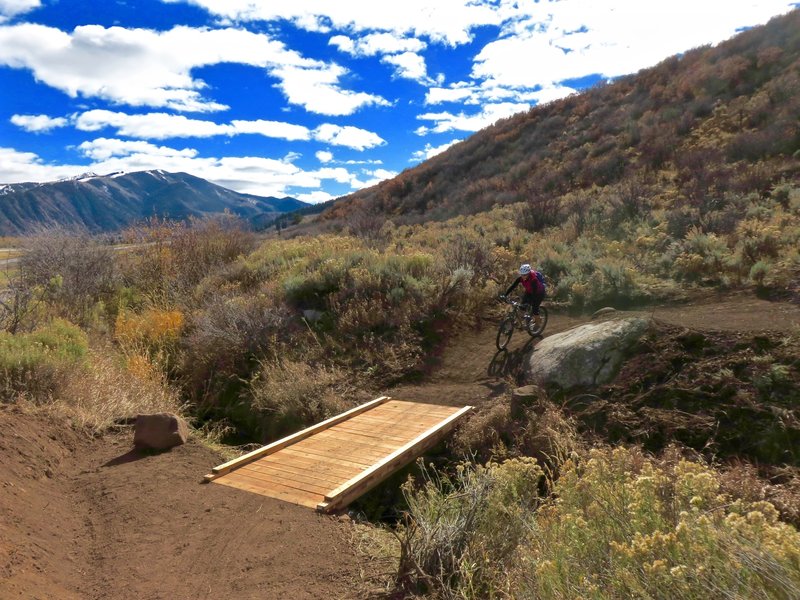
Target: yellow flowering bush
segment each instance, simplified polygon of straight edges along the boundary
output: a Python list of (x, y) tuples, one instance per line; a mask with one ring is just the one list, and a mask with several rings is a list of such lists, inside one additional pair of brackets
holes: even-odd
[(527, 568), (520, 571), (517, 583), (522, 591), (513, 597), (550, 598), (690, 598), (735, 597), (790, 598), (800, 587), (800, 531), (778, 520), (778, 511), (769, 502), (744, 502), (720, 493), (720, 476), (706, 465), (682, 460), (673, 465), (660, 465), (636, 451), (620, 448), (613, 450), (592, 450), (586, 462), (567, 462), (554, 486), (552, 500), (537, 513), (528, 545), (522, 550)]

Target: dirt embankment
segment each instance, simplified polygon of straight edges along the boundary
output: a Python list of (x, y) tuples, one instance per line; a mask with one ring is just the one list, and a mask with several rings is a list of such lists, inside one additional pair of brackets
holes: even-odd
[(323, 516), (301, 507), (220, 486), (200, 484), (201, 476), (221, 460), (206, 447), (194, 442), (161, 454), (143, 455), (131, 451), (131, 432), (92, 440), (49, 418), (29, 416), (11, 407), (0, 408), (0, 598), (43, 599), (208, 599), (365, 598), (371, 594), (360, 573), (370, 565), (360, 565), (351, 543), (352, 526), (333, 517)]
[[(200, 599), (241, 598), (278, 599), (375, 597), (377, 592), (363, 582), (373, 576), (371, 565), (358, 558), (350, 542), (353, 526), (300, 507), (221, 486), (199, 484), (202, 475), (222, 459), (197, 442), (161, 454), (142, 455), (131, 452), (131, 431), (91, 439), (50, 418), (26, 414), (13, 407), (0, 407), (0, 598), (45, 599)], [(497, 353), (494, 347), (496, 324), (489, 319), (480, 330), (460, 332), (436, 360), (422, 381), (388, 390), (392, 396), (412, 400), (481, 406), (508, 391), (531, 343), (526, 333), (516, 333), (507, 353)], [(800, 325), (800, 307), (744, 297), (706, 300), (699, 303), (656, 308), (653, 316), (668, 323), (704, 330), (751, 332), (761, 331), (786, 332)], [(552, 314), (546, 334), (563, 331), (588, 319)]]

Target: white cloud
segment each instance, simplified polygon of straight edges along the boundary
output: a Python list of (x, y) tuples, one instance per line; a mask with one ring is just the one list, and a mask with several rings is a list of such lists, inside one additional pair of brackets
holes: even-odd
[(304, 126), (281, 122), (262, 120), (234, 120), (229, 124), (197, 119), (190, 119), (182, 115), (173, 115), (165, 113), (130, 114), (97, 109), (85, 112), (73, 117), (75, 128), (84, 131), (99, 131), (107, 127), (115, 129), (117, 134), (129, 137), (157, 140), (182, 137), (205, 138), (215, 136), (232, 136), (244, 134), (254, 134), (290, 141), (301, 141), (314, 140), (359, 150), (363, 150), (384, 144), (384, 140), (375, 133), (351, 126), (341, 126), (330, 124), (322, 124), (312, 131)]
[(194, 158), (198, 154), (196, 150), (188, 148), (181, 150), (163, 146), (157, 146), (144, 141), (134, 141), (104, 138), (99, 138), (84, 142), (77, 146), (83, 155), (96, 161), (104, 161), (114, 157), (126, 157), (134, 155), (146, 155), (151, 157), (168, 158)]
[(277, 85), (292, 103), (321, 114), (348, 115), (364, 105), (389, 103), (379, 96), (343, 89), (338, 80), (348, 72), (339, 66), (305, 58), (268, 36), (239, 29), (216, 29), (178, 27), (162, 32), (141, 29), (105, 28), (95, 25), (77, 27), (71, 34), (43, 25), (23, 24), (0, 28), (0, 65), (30, 69), (38, 80), (73, 97), (97, 97), (114, 103), (167, 108), (178, 111), (206, 112), (224, 110), (228, 107), (204, 96), (205, 82), (192, 76), (192, 69), (223, 63), (237, 63), (265, 69), (278, 80)]
[(205, 8), (210, 13), (231, 21), (264, 21), (287, 20), (304, 29), (312, 31), (328, 32), (331, 28), (356, 32), (373, 31), (393, 32), (397, 37), (409, 34), (454, 46), (470, 42), (472, 38), (471, 30), (479, 25), (499, 25), (507, 13), (514, 10), (506, 0), (501, 1), (499, 8), (496, 3), (456, 0), (406, 0), (397, 3), (375, 2), (364, 2), (360, 0), (294, 0), (290, 2), (255, 2), (251, 0), (163, 0), (170, 2), (183, 1)]
[(395, 66), (395, 72), (396, 76), (422, 82), (428, 82), (426, 66), (424, 58), (418, 54), (411, 52), (405, 52), (401, 54), (384, 56), (380, 61)]
[(363, 170), (363, 173), (368, 176), (367, 180), (363, 181), (355, 177), (352, 178), (351, 184), (351, 188), (355, 190), (366, 188), (376, 185), (382, 181), (395, 177), (398, 173), (394, 171), (383, 169), (378, 169), (374, 170)]
[(75, 126), (78, 130), (93, 132), (109, 127), (116, 129), (117, 135), (148, 139), (164, 139), (178, 137), (209, 137), (219, 135), (229, 135), (234, 131), (230, 125), (220, 124), (205, 120), (191, 119), (181, 115), (175, 115), (164, 113), (130, 114), (105, 110), (91, 110), (78, 115), (75, 119)]
[(46, 115), (19, 115), (15, 114), (10, 119), (11, 123), (29, 132), (38, 133), (46, 132), (66, 126), (68, 122), (66, 118), (60, 117), (53, 118)]
[(435, 123), (434, 128), (421, 127), (416, 130), (417, 135), (422, 135), (433, 132), (440, 133), (455, 130), (473, 132), (484, 128), (494, 123), (498, 120), (529, 109), (531, 105), (523, 103), (498, 103), (485, 105), (479, 113), (468, 115), (463, 112), (453, 114), (448, 112), (434, 113), (427, 113), (417, 116), (421, 120), (429, 120)]
[(339, 50), (355, 56), (373, 56), (381, 54), (394, 54), (407, 52), (418, 53), (426, 48), (427, 44), (420, 40), (396, 35), (392, 33), (384, 32), (369, 34), (355, 40), (343, 35), (334, 36), (329, 41), (330, 45), (336, 46)]
[(319, 190), (314, 192), (299, 194), (295, 194), (294, 197), (299, 200), (309, 203), (314, 204), (325, 202), (332, 199), (336, 197), (324, 191)]
[(438, 87), (431, 87), (426, 94), (425, 101), (426, 105), (438, 104), (446, 102), (458, 102), (471, 97), (476, 91), (476, 87), (465, 84), (459, 84), (448, 88)]
[(289, 123), (264, 120), (247, 121), (245, 120), (234, 120), (230, 123), (234, 134), (258, 134), (267, 137), (288, 140), (286, 141), (306, 140), (310, 139), (311, 133), (307, 127)]
[(536, 104), (545, 104), (568, 96), (577, 92), (577, 90), (566, 86), (557, 85), (553, 85), (541, 89), (530, 92), (522, 92), (517, 96), (519, 100), (532, 102)]
[(330, 124), (323, 124), (314, 130), (313, 135), (316, 140), (346, 147), (362, 150), (382, 145), (386, 143), (381, 137), (374, 133), (369, 131), (351, 126), (341, 126)]
[(62, 165), (48, 164), (36, 154), (31, 152), (22, 152), (6, 147), (0, 147), (0, 183), (14, 183), (50, 181), (75, 176), (87, 171), (85, 166)]
[(306, 171), (292, 163), (297, 156), (291, 153), (282, 159), (271, 159), (259, 157), (201, 157), (195, 149), (190, 148), (178, 149), (154, 145), (147, 142), (101, 138), (88, 142), (79, 145), (80, 152), (92, 160), (89, 164), (71, 165), (49, 165), (34, 153), (17, 151), (11, 148), (0, 148), (0, 182), (13, 183), (32, 181), (51, 181), (91, 171), (100, 174), (122, 171), (130, 172), (134, 171), (160, 169), (172, 172), (186, 172), (239, 192), (267, 196), (284, 196), (298, 188), (314, 190), (317, 195), (325, 180), (330, 180), (351, 185), (355, 177), (342, 167), (321, 169), (314, 171)]
[(461, 141), (460, 139), (455, 139), (451, 141), (435, 147), (430, 144), (426, 144), (424, 150), (416, 151), (412, 154), (411, 162), (416, 162), (426, 160), (434, 156), (443, 152), (455, 144)]
[(328, 151), (319, 151), (315, 153), (316, 158), (323, 164), (331, 162), (333, 159), (333, 154)]
[(634, 0), (570, 0), (559, 2), (520, 3), (520, 8), (526, 15), (506, 23), (504, 36), (486, 45), (476, 57), (472, 75), (476, 79), (514, 88), (549, 88), (565, 80), (598, 74), (608, 77), (630, 73), (652, 65), (666, 57), (700, 45), (717, 43), (734, 35), (741, 26), (766, 22), (772, 16), (790, 10), (792, 3), (785, 0), (772, 0), (737, 2), (726, 0), (675, 0), (669, 3), (645, 3)]
[(41, 6), (41, 0), (0, 0), (0, 24), (10, 18), (30, 11)]
[(332, 65), (326, 68), (305, 68), (289, 66), (276, 69), (272, 72), (281, 80), (277, 85), (290, 103), (303, 106), (308, 111), (331, 116), (349, 115), (363, 107), (372, 105), (389, 106), (389, 102), (382, 97), (362, 92), (355, 92), (342, 89), (337, 82), (348, 71), (338, 65)]

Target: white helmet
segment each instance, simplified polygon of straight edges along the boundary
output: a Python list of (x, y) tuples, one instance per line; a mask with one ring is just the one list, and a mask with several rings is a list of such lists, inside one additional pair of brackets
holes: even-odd
[(522, 264), (519, 269), (520, 276), (521, 275), (526, 275), (531, 273), (532, 269), (530, 265), (530, 264), (525, 263), (527, 264)]

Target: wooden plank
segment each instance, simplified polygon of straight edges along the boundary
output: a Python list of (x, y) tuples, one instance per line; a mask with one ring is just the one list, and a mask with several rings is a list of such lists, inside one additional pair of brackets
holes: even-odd
[(384, 417), (403, 415), (418, 415), (445, 416), (460, 409), (457, 407), (442, 407), (433, 405), (411, 402), (393, 401), (393, 402), (382, 405), (369, 413), (377, 416)]
[(342, 480), (348, 479), (361, 470), (334, 464), (322, 459), (317, 460), (299, 456), (291, 456), (284, 453), (281, 453), (278, 459), (276, 454), (258, 460), (258, 464), (263, 464), (271, 466), (276, 466), (280, 465), (303, 470), (310, 470), (334, 478)]
[(337, 426), (336, 432), (342, 431), (352, 436), (357, 436), (365, 438), (381, 440), (385, 443), (388, 442), (392, 443), (394, 448), (404, 444), (418, 434), (401, 436), (397, 435), (393, 435), (387, 431), (374, 430), (368, 427), (345, 427), (343, 423)]
[(300, 464), (292, 460), (270, 461), (268, 462), (262, 459), (249, 464), (252, 466), (273, 471), (309, 477), (322, 481), (339, 484), (344, 479), (348, 479), (354, 474), (352, 470), (342, 471), (334, 473), (329, 470), (324, 470), (316, 468), (312, 465), (305, 464)]
[(388, 396), (383, 396), (349, 410), (327, 420), (258, 449), (232, 460), (212, 468), (212, 474), (206, 475), (205, 480), (209, 481), (242, 465), (277, 451), (326, 429), (338, 423), (346, 420), (391, 400)]
[(392, 424), (399, 427), (412, 425), (419, 422), (425, 422), (440, 421), (450, 415), (440, 416), (432, 416), (415, 413), (408, 414), (390, 415), (376, 415), (364, 414), (357, 417), (359, 423), (368, 422), (378, 425), (382, 424), (387, 425)]
[(315, 485), (319, 485), (328, 486), (328, 490), (339, 485), (342, 481), (341, 477), (336, 477), (319, 473), (310, 469), (305, 469), (293, 467), (279, 463), (275, 465), (264, 465), (259, 460), (244, 466), (242, 469), (249, 469), (258, 472), (277, 477), (281, 477), (288, 481), (293, 481), (297, 483), (308, 482)]
[(306, 456), (313, 458), (318, 457), (327, 457), (331, 462), (345, 466), (354, 467), (364, 469), (369, 468), (372, 464), (371, 462), (359, 460), (351, 460), (338, 457), (332, 457), (325, 453), (313, 448), (296, 449), (289, 446), (282, 451), (293, 455)]
[(445, 419), (443, 418), (434, 418), (416, 419), (411, 420), (407, 420), (402, 423), (398, 423), (382, 421), (365, 420), (357, 422), (359, 426), (365, 426), (373, 428), (375, 430), (382, 430), (387, 427), (389, 431), (394, 431), (397, 435), (415, 437), (419, 433), (428, 429), (437, 423)]
[(216, 483), (258, 494), (263, 496), (267, 496), (303, 506), (315, 508), (319, 502), (319, 495), (313, 494), (303, 493), (297, 490), (292, 492), (285, 490), (270, 490), (268, 494), (264, 487), (250, 483), (246, 478), (240, 478), (234, 477), (234, 473), (229, 476), (213, 481)]
[(353, 500), (368, 491), (389, 475), (393, 470), (405, 464), (434, 445), (448, 432), (452, 429), (460, 418), (473, 408), (468, 406), (461, 409), (446, 419), (422, 434), (381, 461), (325, 495), (324, 501), (317, 506), (318, 510), (328, 512), (345, 506)]
[(307, 479), (296, 480), (284, 477), (280, 474), (276, 475), (252, 467), (251, 463), (237, 470), (238, 474), (250, 477), (265, 483), (270, 486), (276, 485), (307, 492), (325, 495), (332, 489), (332, 486), (323, 482), (313, 482)]
[(352, 443), (357, 445), (366, 444), (372, 447), (392, 451), (397, 448), (397, 443), (387, 443), (383, 437), (371, 436), (356, 433), (342, 429), (337, 428), (336, 430), (331, 429), (320, 433), (315, 436), (315, 439), (335, 439), (344, 441), (346, 443)]
[(257, 490), (263, 495), (270, 495), (273, 497), (303, 499), (308, 500), (321, 494), (317, 493), (295, 488), (276, 482), (268, 482), (241, 471), (237, 469), (228, 480), (248, 485)]
[(378, 423), (401, 425), (421, 420), (441, 420), (450, 415), (430, 415), (419, 412), (406, 412), (404, 413), (386, 413), (382, 414), (376, 413), (363, 413), (357, 416), (358, 420), (362, 422), (367, 421)]
[(327, 442), (323, 440), (317, 440), (315, 444), (303, 448), (303, 450), (329, 455), (334, 458), (346, 460), (371, 466), (376, 461), (391, 453), (391, 450), (375, 448), (365, 445), (358, 445), (345, 442), (341, 440), (331, 440)]

